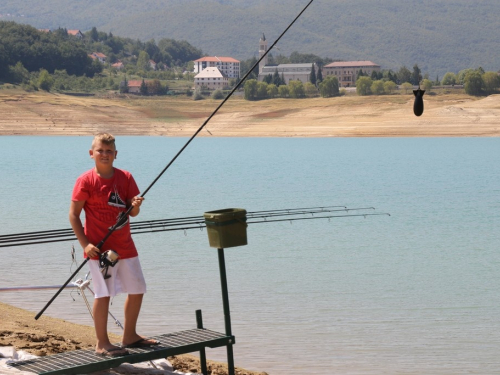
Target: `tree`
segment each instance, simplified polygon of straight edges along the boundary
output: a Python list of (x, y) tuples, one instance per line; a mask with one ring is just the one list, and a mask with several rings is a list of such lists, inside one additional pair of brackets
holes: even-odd
[(453, 73), (451, 72), (447, 72), (443, 77), (442, 81), (441, 82), (442, 85), (452, 85), (456, 84), (457, 80), (457, 76)]
[(315, 65), (313, 62), (310, 75), (310, 83), (313, 83), (311, 84), (316, 85), (317, 81)]
[[(161, 83), (158, 79), (155, 79), (151, 81), (146, 82), (147, 90), (146, 94), (153, 95), (161, 95), (166, 93), (164, 88)], [(142, 88), (142, 84), (141, 82), (141, 86)]]
[(312, 83), (310, 82), (306, 82), (304, 86), (304, 88), (305, 92), (308, 97), (313, 97), (317, 95), (318, 91), (317, 87)]
[(321, 64), (320, 66), (319, 64), (318, 66), (317, 83), (319, 83), (323, 81), (322, 68)]
[(398, 72), (397, 75), (397, 83), (411, 82), (412, 76), (411, 78), (412, 74), (406, 67), (407, 66), (402, 66)]
[(474, 69), (470, 68), (468, 68), (460, 71), (457, 76), (456, 83), (464, 85), (465, 83), (465, 76), (469, 73), (474, 72)]
[(500, 86), (500, 79), (499, 75), (495, 72), (489, 71), (491, 72), (486, 72), (482, 75), (482, 79), (484, 84), (484, 88), (486, 92), (491, 93), (496, 91)]
[(245, 82), (244, 89), (244, 98), (247, 100), (256, 100), (257, 96), (257, 80), (255, 79), (249, 79)]
[(146, 71), (150, 70), (150, 62), (149, 64), (150, 57), (148, 53), (144, 51), (141, 51), (139, 54), (136, 65), (139, 70), (143, 70)]
[(53, 79), (50, 75), (48, 71), (44, 69), (42, 69), (39, 76), (38, 81), (38, 87), (45, 91), (49, 92), (53, 84)]
[(257, 85), (257, 91), (256, 95), (257, 99), (266, 99), (268, 96), (268, 92), (267, 90), (268, 86), (266, 82), (258, 82)]
[(123, 80), (120, 84), (120, 93), (128, 93), (128, 83), (126, 75), (124, 77), (124, 82)]
[(358, 95), (362, 96), (369, 95), (370, 93), (370, 89), (373, 82), (371, 78), (363, 76), (359, 78), (356, 82), (356, 90)]
[(287, 85), (282, 85), (278, 87), (279, 96), (282, 98), (286, 98), (289, 97), (289, 89)]
[(289, 89), (289, 94), (291, 98), (304, 98), (305, 96), (305, 92), (303, 83), (300, 81), (291, 80), (288, 85)]
[(277, 94), (279, 93), (278, 88), (275, 84), (272, 83), (267, 86), (267, 94), (269, 98), (274, 98), (279, 95)]
[(8, 71), (9, 56), (3, 44), (4, 43), (0, 44), (0, 79), (6, 78), (5, 77)]
[(143, 79), (140, 87), (140, 91), (141, 95), (148, 95), (148, 88), (147, 84), (146, 84), (144, 79)]
[(419, 85), (422, 79), (422, 76), (421, 71), (417, 64), (415, 64), (413, 68), (413, 72), (411, 73), (411, 77), (410, 82), (414, 85)]
[(409, 90), (410, 90), (414, 87), (413, 86), (412, 84), (408, 82), (405, 82), (401, 84), (401, 87), (405, 90), (405, 94), (407, 94)]
[(392, 81), (387, 81), (385, 82), (384, 83), (384, 92), (387, 94), (391, 94), (395, 89), (396, 91), (397, 85)]
[(272, 83), (278, 87), (279, 86), (284, 84), (284, 82), (282, 82), (281, 78), (278, 72), (278, 71), (277, 67), (273, 75)]
[(370, 86), (370, 90), (372, 94), (376, 95), (380, 95), (384, 93), (384, 82), (381, 80), (376, 80), (375, 82), (374, 80)]
[(99, 39), (99, 35), (96, 27), (92, 27), (91, 31), (89, 36), (90, 38), (93, 42), (97, 42)]
[(330, 75), (325, 78), (319, 85), (320, 95), (325, 98), (331, 97), (339, 95), (339, 86), (337, 77)]
[(466, 93), (470, 95), (478, 96), (482, 94), (483, 84), (483, 82), (480, 71), (473, 71), (466, 74), (464, 80), (464, 88)]
[(25, 68), (21, 62), (17, 62), (15, 66), (9, 66), (8, 79), (9, 82), (14, 83), (28, 83), (29, 81), (30, 76), (29, 71)]
[(433, 82), (428, 79), (424, 79), (422, 82), (422, 89), (426, 90), (429, 93), (433, 86)]
[(96, 59), (92, 61), (92, 62), (85, 70), (85, 74), (89, 77), (93, 78), (96, 74), (100, 74), (103, 70), (103, 64), (97, 59)]
[(221, 89), (214, 91), (211, 96), (213, 100), (219, 100), (224, 99), (225, 96)]

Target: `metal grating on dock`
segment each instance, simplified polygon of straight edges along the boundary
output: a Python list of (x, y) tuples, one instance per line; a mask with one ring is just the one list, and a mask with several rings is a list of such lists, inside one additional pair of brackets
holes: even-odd
[(227, 336), (224, 334), (204, 329), (194, 329), (151, 337), (161, 342), (159, 345), (145, 348), (127, 348), (130, 354), (122, 357), (103, 357), (95, 354), (94, 350), (80, 350), (57, 354), (9, 364), (9, 366), (25, 371), (41, 374), (84, 374), (116, 367), (123, 363), (128, 363), (133, 364), (156, 359), (165, 358), (169, 356), (182, 354), (199, 351), (207, 347), (212, 348), (230, 345), (235, 343), (234, 336)]

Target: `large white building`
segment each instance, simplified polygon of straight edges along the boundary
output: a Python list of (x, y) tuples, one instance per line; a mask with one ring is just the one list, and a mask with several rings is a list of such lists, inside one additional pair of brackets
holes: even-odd
[(284, 81), (287, 85), (292, 80), (296, 81), (300, 81), (303, 83), (310, 82), (310, 77), (312, 70), (314, 64), (315, 73), (317, 74), (317, 67), (315, 63), (302, 63), (300, 64), (290, 64), (268, 65), (264, 66), (259, 74), (258, 79), (259, 81), (263, 81), (264, 78), (270, 74), (273, 75), (277, 71), (279, 75)]
[[(316, 75), (319, 69), (315, 63), (285, 64), (273, 65), (269, 65), (267, 55), (259, 62), (259, 71), (258, 80), (263, 81), (266, 76), (275, 74), (276, 70), (286, 84), (293, 80), (300, 81), (304, 83), (310, 82), (310, 77), (313, 65), (314, 67)], [(268, 49), (268, 44), (265, 35), (263, 34), (259, 41), (259, 56), (261, 59)]]
[(339, 62), (334, 62), (324, 66), (322, 70), (323, 79), (330, 75), (336, 76), (339, 82), (339, 87), (350, 87), (354, 86), (357, 78), (357, 76), (360, 70), (366, 75), (371, 76), (373, 71), (380, 72), (381, 68), (380, 66), (370, 61), (343, 61)]
[(217, 67), (208, 67), (194, 77), (194, 87), (195, 89), (204, 87), (210, 90), (222, 89), (228, 85), (229, 81), (228, 77), (221, 72)]
[(240, 61), (230, 57), (219, 57), (215, 56), (213, 57), (204, 57), (194, 61), (194, 73), (201, 73), (205, 69), (210, 67), (214, 67), (219, 69), (223, 74), (229, 78), (240, 78)]

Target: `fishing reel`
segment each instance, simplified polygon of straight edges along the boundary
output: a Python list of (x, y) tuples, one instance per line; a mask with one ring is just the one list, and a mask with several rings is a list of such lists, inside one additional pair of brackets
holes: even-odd
[(103, 274), (104, 279), (108, 279), (112, 276), (107, 274), (109, 266), (113, 267), (115, 266), (119, 259), (119, 254), (112, 250), (107, 250), (100, 255), (99, 264), (100, 269)]

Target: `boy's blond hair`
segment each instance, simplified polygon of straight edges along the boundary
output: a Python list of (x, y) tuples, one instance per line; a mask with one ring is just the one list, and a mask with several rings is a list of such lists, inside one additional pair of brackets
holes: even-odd
[(115, 138), (112, 134), (106, 133), (98, 133), (94, 138), (92, 142), (92, 149), (93, 149), (96, 143), (99, 142), (100, 142), (107, 145), (112, 145), (116, 147), (115, 142)]

